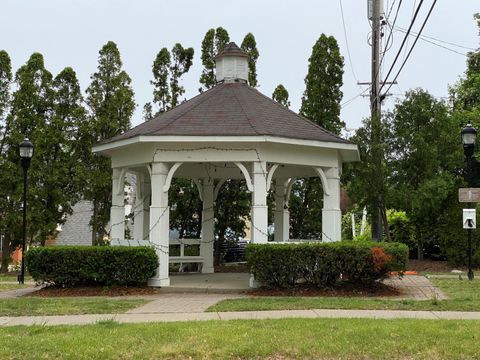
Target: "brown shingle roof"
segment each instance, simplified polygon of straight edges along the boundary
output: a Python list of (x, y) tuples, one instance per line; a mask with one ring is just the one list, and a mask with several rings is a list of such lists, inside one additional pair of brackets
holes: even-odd
[(135, 127), (120, 135), (107, 140), (102, 143), (109, 143), (142, 135), (151, 136), (173, 135), (186, 136), (245, 136), (266, 135), (298, 139), (312, 140), (350, 144), (350, 142), (331, 133), (305, 118), (293, 112), (244, 83), (222, 83), (207, 91), (154, 118)]
[(227, 44), (223, 50), (219, 52), (215, 58), (216, 60), (220, 57), (227, 56), (248, 57), (248, 55), (240, 48), (233, 42), (231, 42)]

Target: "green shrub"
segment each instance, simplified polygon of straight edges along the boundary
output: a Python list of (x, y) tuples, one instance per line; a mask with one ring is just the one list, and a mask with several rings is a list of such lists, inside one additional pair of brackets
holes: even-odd
[(87, 247), (83, 246), (59, 246), (57, 247), (38, 247), (29, 249), (25, 257), (28, 270), (33, 279), (37, 282), (52, 285), (66, 286), (85, 285), (129, 285), (146, 283), (147, 279), (153, 276), (158, 265), (158, 258), (154, 250), (149, 247), (98, 246)]
[(389, 272), (393, 271), (404, 272), (408, 259), (408, 248), (405, 244), (393, 243), (359, 242), (345, 241), (347, 242), (291, 244), (251, 244), (246, 247), (246, 259), (252, 273), (263, 286), (271, 288), (285, 288), (292, 287), (301, 282), (318, 287), (332, 286), (341, 281), (357, 282), (367, 284), (386, 277)]

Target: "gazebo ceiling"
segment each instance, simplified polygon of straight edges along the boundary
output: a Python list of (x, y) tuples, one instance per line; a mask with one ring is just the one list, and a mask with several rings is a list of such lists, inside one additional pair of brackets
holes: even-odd
[(140, 136), (267, 136), (345, 144), (352, 143), (327, 131), (321, 127), (281, 105), (243, 82), (224, 82), (205, 92), (154, 118), (135, 127), (120, 135), (107, 140), (103, 144), (115, 142)]

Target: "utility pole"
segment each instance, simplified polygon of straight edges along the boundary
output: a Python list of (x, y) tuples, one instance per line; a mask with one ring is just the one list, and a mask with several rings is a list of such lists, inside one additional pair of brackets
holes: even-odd
[(372, 218), (371, 231), (373, 241), (382, 241), (382, 219), (383, 203), (382, 199), (383, 187), (383, 174), (382, 165), (383, 151), (381, 141), (381, 105), (380, 82), (380, 50), (381, 28), (381, 9), (383, 0), (368, 0), (371, 11), (369, 8), (369, 15), (371, 15), (372, 29), (372, 45), (371, 84), (371, 94), (370, 98), (371, 112), (371, 149), (374, 175), (372, 180), (374, 181), (372, 200)]

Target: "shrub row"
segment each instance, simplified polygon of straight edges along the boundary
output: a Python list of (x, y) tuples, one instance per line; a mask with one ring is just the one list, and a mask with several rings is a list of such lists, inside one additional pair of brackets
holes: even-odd
[(154, 250), (148, 247), (96, 246), (89, 247), (85, 246), (59, 246), (57, 247), (43, 247), (31, 248), (26, 254), (26, 263), (29, 273), (36, 282), (52, 285), (66, 286), (85, 285), (129, 285), (146, 283), (147, 279), (153, 276), (158, 265), (158, 258)]
[(246, 259), (252, 273), (262, 286), (270, 288), (278, 288), (292, 287), (301, 282), (318, 287), (332, 286), (341, 281), (347, 281), (365, 283), (370, 283), (383, 278), (391, 271), (401, 272), (405, 270), (408, 259), (408, 246), (398, 243), (350, 242), (337, 242), (333, 243), (277, 244), (251, 244), (246, 247)]

